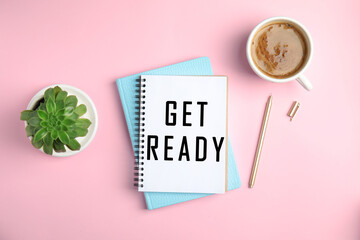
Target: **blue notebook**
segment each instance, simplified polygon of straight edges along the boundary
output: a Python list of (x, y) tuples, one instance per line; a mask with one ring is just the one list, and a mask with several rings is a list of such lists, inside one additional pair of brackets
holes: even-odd
[[(136, 80), (142, 75), (213, 75), (213, 74), (209, 58), (205, 57), (195, 59), (148, 71), (117, 79), (117, 84), (129, 132), (133, 148), (138, 144), (136, 140), (136, 118), (137, 116), (135, 107), (136, 107), (135, 101), (136, 101), (135, 93), (136, 89)], [(149, 210), (187, 201), (211, 195), (212, 194), (194, 193), (180, 193), (158, 192), (144, 192), (147, 206)], [(230, 142), (228, 140), (228, 175), (227, 190), (232, 190), (240, 187), (241, 184), (233, 153)]]

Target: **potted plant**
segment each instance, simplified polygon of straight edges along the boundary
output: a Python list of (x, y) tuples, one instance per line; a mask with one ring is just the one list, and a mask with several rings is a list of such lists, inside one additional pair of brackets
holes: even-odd
[(25, 129), (27, 137), (29, 137), (33, 146), (47, 154), (57, 156), (70, 156), (84, 149), (90, 142), (93, 138), (97, 129), (97, 114), (96, 109), (90, 98), (82, 91), (74, 87), (67, 85), (54, 85), (43, 89), (37, 93), (29, 103), (27, 110), (21, 112), (20, 119), (25, 121)]

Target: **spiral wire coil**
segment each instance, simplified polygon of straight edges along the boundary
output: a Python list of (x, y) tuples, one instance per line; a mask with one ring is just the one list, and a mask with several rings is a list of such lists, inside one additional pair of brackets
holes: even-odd
[(145, 133), (145, 106), (146, 100), (145, 102), (145, 97), (146, 89), (145, 91), (146, 83), (146, 79), (136, 79), (135, 109), (136, 109), (135, 116), (136, 114), (135, 121), (135, 133), (136, 131), (135, 140), (136, 144), (134, 145), (135, 161), (134, 186), (140, 188), (144, 188), (144, 165)]

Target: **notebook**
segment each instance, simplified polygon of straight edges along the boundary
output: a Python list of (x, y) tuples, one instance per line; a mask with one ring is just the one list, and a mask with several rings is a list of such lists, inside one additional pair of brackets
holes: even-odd
[(139, 132), (137, 157), (138, 163), (136, 180), (139, 191), (152, 192), (179, 192), (202, 193), (222, 193), (226, 192), (227, 140), (227, 76), (175, 76), (153, 75), (141, 75), (138, 86), (139, 97), (136, 101), (136, 109), (139, 109)]
[[(137, 144), (135, 132), (136, 125), (135, 101), (136, 79), (138, 79), (141, 74), (146, 75), (213, 75), (209, 58), (205, 57), (199, 58), (179, 63), (148, 71), (140, 73), (117, 79), (116, 81), (126, 121), (131, 141), (133, 148)], [(212, 194), (196, 193), (180, 193), (158, 192), (144, 192), (145, 199), (147, 207), (150, 210), (188, 201), (211, 195)], [(241, 183), (235, 161), (230, 141), (228, 139), (228, 146), (227, 191), (241, 187)], [(122, 159), (128, 161), (130, 159)]]

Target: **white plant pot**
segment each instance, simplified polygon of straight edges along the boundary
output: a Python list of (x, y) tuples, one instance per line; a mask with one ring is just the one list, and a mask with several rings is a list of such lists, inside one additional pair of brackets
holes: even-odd
[[(56, 84), (44, 88), (37, 93), (30, 101), (28, 105), (27, 110), (32, 110), (38, 101), (43, 98), (46, 90), (53, 87), (58, 86), (63, 90), (68, 92), (68, 95), (75, 95), (78, 100), (78, 105), (85, 104), (87, 111), (81, 118), (85, 118), (89, 119), (92, 123), (88, 129), (88, 134), (84, 137), (77, 137), (76, 140), (80, 143), (81, 147), (80, 150), (74, 151), (70, 150), (65, 146), (66, 151), (60, 153), (53, 151), (52, 156), (61, 157), (65, 157), (73, 155), (79, 153), (87, 147), (94, 137), (96, 133), (98, 126), (98, 117), (97, 113), (96, 108), (93, 102), (87, 94), (81, 90), (75, 87), (69, 85), (61, 84)], [(27, 125), (27, 121), (25, 121), (25, 128)], [(38, 149), (43, 152), (43, 148)], [(29, 137), (30, 140), (33, 137)]]

